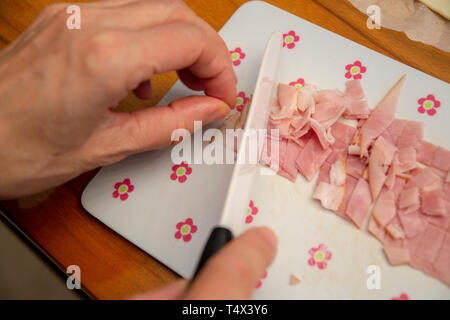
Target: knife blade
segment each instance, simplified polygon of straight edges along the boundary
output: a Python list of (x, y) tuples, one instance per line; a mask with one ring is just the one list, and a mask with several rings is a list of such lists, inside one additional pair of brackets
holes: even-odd
[(252, 137), (257, 136), (257, 141), (265, 141), (266, 135), (259, 135), (266, 132), (267, 124), (277, 76), (279, 61), (283, 40), (281, 31), (275, 31), (270, 37), (267, 43), (259, 71), (254, 92), (249, 108), (243, 131), (237, 151), (237, 161), (234, 167), (224, 204), (219, 225), (213, 229), (205, 246), (194, 274), (195, 278), (209, 258), (217, 252), (231, 240), (241, 224), (242, 216), (248, 205), (252, 182), (255, 174), (257, 173), (257, 162), (262, 148), (258, 148), (256, 162), (252, 162), (252, 156), (250, 153), (255, 150), (251, 144), (255, 142)]

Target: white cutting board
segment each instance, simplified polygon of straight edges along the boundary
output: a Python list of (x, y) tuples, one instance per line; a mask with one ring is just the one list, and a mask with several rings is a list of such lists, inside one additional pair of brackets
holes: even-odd
[[(447, 286), (415, 269), (406, 266), (390, 267), (383, 254), (379, 242), (366, 231), (357, 229), (351, 224), (323, 209), (311, 197), (314, 184), (299, 176), (295, 185), (280, 176), (260, 175), (251, 192), (251, 199), (258, 212), (246, 224), (247, 212), (242, 213), (241, 230), (258, 225), (268, 225), (278, 234), (279, 250), (276, 258), (253, 297), (257, 299), (352, 298), (389, 299), (404, 293), (412, 299), (450, 298), (450, 290)], [(241, 6), (219, 32), (232, 52), (238, 47), (246, 55), (234, 66), (238, 79), (238, 90), (248, 97), (252, 93), (266, 42), (275, 29), (287, 34), (292, 30), (299, 39), (283, 49), (278, 78), (280, 82), (289, 83), (301, 78), (322, 88), (344, 88), (347, 73), (346, 66), (359, 60), (366, 69), (361, 75), (368, 103), (373, 108), (403, 73), (408, 75), (399, 103), (397, 117), (424, 122), (425, 139), (449, 148), (450, 88), (448, 84), (319, 27), (264, 2), (254, 1)], [(82, 204), (87, 211), (114, 230), (184, 277), (191, 278), (202, 249), (212, 228), (219, 220), (232, 169), (232, 165), (189, 165), (191, 171), (184, 183), (170, 178), (173, 173), (169, 148), (133, 156), (116, 164), (102, 168), (86, 188), (82, 196)], [(432, 94), (441, 103), (433, 116), (418, 112), (419, 99)], [(378, 265), (381, 273), (381, 289), (368, 290), (366, 283), (369, 276), (366, 269), (371, 265)], [(310, 249), (316, 248), (323, 243), (329, 253), (325, 264), (309, 265)], [(196, 93), (177, 82), (159, 104), (163, 105), (176, 98)], [(128, 178), (133, 188), (125, 200), (113, 196), (116, 183)], [(296, 287), (288, 285), (291, 273), (302, 280)], [(192, 227), (185, 223), (188, 218), (192, 219)], [(177, 226), (184, 233), (179, 235)]]

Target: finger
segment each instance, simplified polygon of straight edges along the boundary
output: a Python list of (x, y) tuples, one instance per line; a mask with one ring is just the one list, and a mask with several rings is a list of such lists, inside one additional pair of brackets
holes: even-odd
[[(133, 85), (151, 77), (148, 72), (163, 73), (174, 70), (189, 69), (192, 74), (199, 79), (206, 95), (222, 99), (230, 105), (234, 105), (236, 96), (236, 79), (228, 51), (216, 45), (216, 40), (211, 38), (204, 30), (193, 23), (183, 22), (176, 22), (168, 24), (157, 26), (150, 29), (132, 33), (129, 38), (131, 74), (128, 85)], [(141, 70), (147, 70), (147, 72), (139, 72)]]
[(275, 257), (277, 242), (276, 237), (272, 231), (265, 227), (260, 227), (251, 229), (232, 241), (208, 261), (188, 290), (185, 299), (246, 299), (250, 298), (257, 282)]
[(195, 77), (189, 69), (178, 70), (177, 72), (180, 80), (189, 88), (196, 91), (201, 91), (204, 89), (204, 85), (199, 78)]
[(195, 16), (182, 1), (151, 0), (153, 1), (132, 0), (128, 1), (123, 1), (117, 1), (117, 4), (113, 3), (109, 5), (109, 1), (101, 2), (97, 5), (87, 4), (84, 16), (84, 20), (88, 25), (99, 26), (110, 29), (119, 30), (137, 30), (161, 24), (166, 22), (188, 20), (193, 21)]
[(137, 88), (133, 90), (134, 94), (139, 98), (145, 100), (147, 100), (151, 98), (152, 94), (152, 87), (151, 82), (150, 80), (146, 80), (148, 81), (141, 82)]
[(136, 295), (129, 298), (131, 300), (172, 300), (179, 299), (184, 293), (187, 287), (188, 283), (185, 279), (181, 279), (161, 288), (148, 292)]
[(99, 145), (110, 145), (113, 149), (108, 151), (112, 154), (131, 154), (147, 150), (156, 149), (168, 146), (172, 144), (171, 137), (174, 130), (181, 128), (186, 129), (191, 133), (194, 131), (194, 120), (202, 121), (203, 125), (222, 119), (229, 113), (229, 106), (220, 100), (215, 98), (203, 96), (190, 96), (173, 101), (167, 106), (158, 106), (140, 110), (130, 114), (120, 113), (115, 113), (115, 121), (117, 124), (110, 129), (107, 133), (101, 133), (102, 140), (109, 140), (110, 144), (105, 141), (95, 142)]

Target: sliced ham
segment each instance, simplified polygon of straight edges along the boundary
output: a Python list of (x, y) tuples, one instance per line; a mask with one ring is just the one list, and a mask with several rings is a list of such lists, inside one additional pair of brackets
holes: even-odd
[(372, 198), (374, 200), (376, 199), (384, 184), (388, 167), (392, 162), (394, 155), (396, 151), (396, 147), (388, 142), (382, 137), (378, 137), (373, 146), (369, 159), (368, 165), (369, 181)]
[(397, 265), (408, 264), (410, 261), (410, 256), (409, 249), (390, 246), (384, 246), (383, 249), (386, 256), (391, 265)]
[(346, 108), (342, 105), (339, 105), (332, 101), (326, 101), (316, 104), (314, 113), (311, 117), (327, 128), (336, 122), (340, 118)]
[(302, 150), (303, 148), (291, 140), (288, 140), (285, 150), (286, 150), (284, 156), (282, 157), (283, 161), (280, 163), (280, 167), (288, 176), (291, 181), (295, 182), (297, 174), (297, 168), (295, 164), (297, 158), (299, 154)]
[(400, 213), (399, 214), (398, 216), (401, 223), (404, 231), (407, 238), (411, 238), (423, 233), (424, 232), (426, 227), (426, 223), (424, 219), (421, 214), (417, 211), (408, 214), (404, 214)]
[(433, 161), (434, 155), (436, 151), (437, 147), (431, 143), (422, 140), (417, 148), (417, 161), (421, 162), (423, 164), (427, 165), (431, 165)]
[(323, 149), (327, 149), (327, 148), (336, 141), (329, 131), (327, 131), (325, 127), (320, 124), (320, 123), (313, 119), (310, 119), (310, 124), (312, 129), (316, 134), (319, 141)]
[(347, 173), (357, 179), (361, 178), (363, 173), (367, 166), (364, 160), (358, 156), (355, 156), (349, 155), (346, 161)]
[(395, 145), (398, 139), (402, 134), (404, 129), (408, 122), (408, 120), (398, 119), (394, 119), (390, 126), (386, 129), (385, 133), (390, 136), (391, 140)]
[(384, 184), (389, 190), (393, 190), (391, 189), (393, 188), (395, 183), (395, 179), (399, 171), (399, 168), (398, 153), (395, 153), (394, 157), (387, 173), (386, 178)]
[(353, 99), (359, 100), (363, 99), (365, 95), (360, 80), (350, 80), (345, 83), (346, 88), (344, 94), (345, 92), (345, 95)]
[(296, 166), (299, 171), (304, 175), (307, 180), (311, 181), (324, 162), (331, 152), (331, 149), (323, 149), (317, 137), (313, 136), (308, 142), (305, 147), (300, 153), (296, 161)]
[(401, 210), (402, 209), (415, 205), (419, 204), (420, 200), (419, 199), (419, 188), (417, 187), (411, 187), (413, 188), (403, 189), (403, 190), (400, 194), (398, 201), (398, 206)]
[(445, 236), (440, 249), (434, 262), (433, 266), (436, 272), (436, 276), (450, 286), (450, 232), (446, 232)]
[(400, 223), (400, 220), (396, 217), (394, 217), (386, 226), (385, 228), (387, 233), (394, 239), (396, 240), (405, 238), (405, 234), (403, 229)]
[(369, 117), (370, 113), (370, 109), (366, 101), (360, 100), (347, 100), (345, 105), (346, 107), (345, 111), (343, 114), (344, 118), (349, 119), (366, 119)]
[(323, 207), (330, 210), (334, 211), (339, 209), (342, 204), (344, 198), (345, 190), (345, 186), (340, 186), (334, 185), (324, 182), (320, 182), (318, 186), (315, 190), (313, 195), (313, 199), (320, 200)]
[(297, 109), (302, 112), (309, 108), (312, 110), (316, 109), (315, 108), (315, 103), (312, 92), (308, 90), (307, 91), (304, 87), (297, 92)]
[(391, 89), (384, 97), (370, 115), (361, 128), (360, 137), (361, 141), (361, 145), (360, 155), (363, 156), (367, 151), (373, 140), (377, 138), (380, 134), (390, 126), (394, 119), (395, 114), (400, 92), (405, 80), (405, 74)]
[(345, 213), (355, 224), (359, 228), (361, 228), (368, 213), (369, 208), (371, 203), (371, 198), (370, 193), (369, 186), (366, 180), (360, 178), (357, 183), (351, 195), (347, 205)]
[(395, 195), (393, 191), (383, 190), (380, 195), (373, 209), (373, 217), (377, 222), (381, 226), (385, 226), (395, 217), (396, 213), (395, 199)]
[(446, 231), (434, 225), (428, 224), (415, 252), (413, 252), (413, 263), (422, 268), (426, 268), (428, 265), (432, 265), (435, 261), (440, 250), (442, 244), (446, 235)]
[(436, 151), (435, 151), (431, 165), (436, 168), (446, 172), (450, 170), (450, 151), (441, 147), (437, 147)]
[(296, 106), (297, 104), (297, 90), (295, 87), (280, 83), (278, 86), (278, 97), (279, 105), (282, 109), (285, 107), (291, 108)]
[(409, 147), (418, 148), (421, 143), (423, 139), (423, 124), (420, 122), (407, 120), (405, 124), (404, 128), (401, 135), (397, 140), (396, 144), (398, 148), (407, 148)]
[(356, 128), (348, 125), (341, 122), (335, 122), (331, 127), (331, 132), (332, 136), (337, 140), (335, 141), (340, 141), (346, 145), (350, 144), (351, 141), (356, 132)]
[(411, 170), (415, 168), (416, 166), (416, 152), (415, 148), (411, 147), (407, 147), (398, 150), (398, 172), (403, 173)]
[(424, 192), (422, 195), (422, 203), (421, 208), (422, 212), (428, 215), (437, 216), (443, 216), (447, 214), (444, 199), (444, 195), (442, 189), (435, 189), (430, 191)]
[(340, 156), (332, 165), (330, 169), (330, 183), (334, 185), (341, 186), (345, 184), (346, 176), (346, 160), (344, 156)]

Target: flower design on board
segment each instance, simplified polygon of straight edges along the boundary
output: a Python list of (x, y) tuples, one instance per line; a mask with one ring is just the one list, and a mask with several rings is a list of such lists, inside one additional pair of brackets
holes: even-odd
[(405, 293), (401, 293), (398, 297), (394, 297), (390, 299), (392, 300), (410, 300), (409, 296)]
[(187, 175), (190, 175), (192, 172), (192, 168), (188, 166), (188, 164), (184, 161), (177, 165), (172, 166), (172, 170), (173, 172), (170, 177), (171, 180), (177, 180), (177, 178), (180, 183), (184, 183), (187, 179)]
[(353, 64), (349, 64), (344, 68), (348, 71), (345, 74), (345, 78), (349, 79), (353, 78), (354, 79), (360, 79), (362, 78), (362, 74), (366, 72), (367, 68), (364, 66), (363, 66), (361, 62), (357, 60)]
[(252, 222), (253, 220), (253, 215), (256, 215), (258, 212), (258, 208), (254, 206), (254, 202), (251, 200), (250, 199), (249, 206), (247, 209), (245, 223), (248, 224)]
[(300, 78), (295, 81), (289, 83), (290, 86), (293, 86), (298, 89), (304, 88), (303, 87), (305, 84), (305, 82), (303, 78)]
[(115, 190), (112, 194), (113, 198), (119, 198), (123, 201), (127, 200), (129, 195), (128, 194), (132, 192), (134, 190), (134, 186), (130, 184), (132, 183), (128, 177), (121, 182), (117, 182), (114, 186)]
[(428, 94), (427, 96), (419, 99), (418, 101), (419, 105), (418, 112), (422, 114), (426, 112), (428, 115), (432, 116), (436, 114), (436, 108), (439, 108), (441, 104), (439, 100), (437, 100), (433, 94)]
[(283, 34), (283, 47), (287, 47), (289, 49), (293, 49), (300, 38), (300, 36), (296, 35), (296, 33), (292, 30), (285, 34)]
[(313, 266), (318, 265), (316, 266), (320, 269), (325, 269), (327, 265), (327, 261), (331, 259), (332, 258), (332, 254), (331, 252), (327, 250), (327, 248), (324, 244), (320, 244), (317, 248), (311, 248), (308, 252), (311, 257), (308, 261), (309, 265)]
[(247, 103), (249, 99), (250, 98), (246, 97), (245, 93), (241, 91), (241, 92), (238, 93), (236, 103), (234, 107), (235, 107), (237, 111), (241, 112), (243, 108), (246, 103)]
[(260, 288), (262, 285), (262, 280), (266, 278), (267, 278), (267, 271), (264, 271), (264, 273), (260, 280), (258, 281), (255, 287), (256, 288)]
[(197, 227), (198, 226), (194, 225), (192, 218), (188, 218), (184, 221), (182, 221), (178, 222), (176, 226), (177, 230), (174, 236), (175, 236), (176, 239), (180, 239), (182, 238), (184, 242), (189, 242), (192, 238), (192, 234), (196, 232), (197, 231)]
[(239, 46), (234, 50), (230, 51), (231, 59), (234, 66), (238, 66), (241, 64), (241, 60), (245, 58), (246, 55)]

